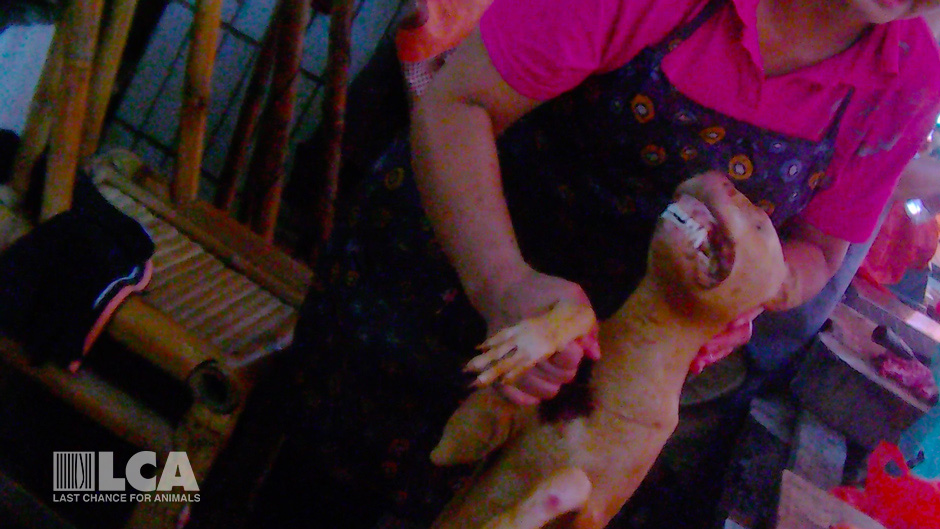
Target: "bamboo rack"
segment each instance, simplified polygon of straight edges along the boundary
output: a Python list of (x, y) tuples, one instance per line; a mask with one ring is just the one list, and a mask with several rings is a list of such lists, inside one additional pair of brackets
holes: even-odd
[(75, 174), (79, 158), (79, 151), (91, 73), (104, 1), (100, 0), (72, 0), (65, 11), (63, 28), (65, 32), (66, 51), (62, 68), (60, 92), (57, 98), (58, 117), (51, 132), (47, 173), (40, 214), (40, 218), (44, 220), (68, 209), (71, 204)]
[(193, 201), (197, 198), (204, 147), (204, 140), (211, 86), (211, 78), (215, 60), (220, 29), (222, 0), (198, 0), (193, 22), (192, 36), (187, 63), (182, 106), (180, 113), (180, 122), (175, 175), (171, 184), (171, 196), (175, 204), (182, 205)]
[(308, 0), (284, 0), (280, 13), (275, 22), (276, 64), (272, 79), (269, 100), (260, 122), (258, 137), (264, 141), (257, 142), (248, 175), (248, 184), (255, 201), (249, 205), (252, 229), (267, 241), (272, 242), (284, 184), (284, 167), (294, 109), (304, 41), (303, 36), (312, 11)]
[(239, 177), (243, 174), (248, 158), (248, 154), (263, 106), (265, 91), (273, 70), (276, 49), (275, 24), (271, 24), (266, 31), (242, 104), (220, 177), (219, 189), (215, 201), (215, 206), (224, 211), (230, 211), (234, 203), (237, 191)]
[(134, 14), (137, 6), (137, 0), (113, 0), (112, 7), (101, 33), (100, 44), (96, 53), (90, 87), (80, 152), (81, 160), (93, 155), (96, 150), (112, 93), (114, 84), (125, 48)]
[(326, 129), (324, 154), (322, 160), (322, 188), (317, 197), (313, 227), (317, 232), (312, 245), (309, 260), (311, 267), (316, 262), (321, 248), (332, 232), (335, 214), (335, 204), (342, 158), (342, 139), (344, 130), (349, 66), (350, 62), (350, 36), (352, 21), (354, 14), (355, 0), (334, 0), (330, 26), (329, 47), (329, 58), (327, 96), (324, 102), (323, 125)]

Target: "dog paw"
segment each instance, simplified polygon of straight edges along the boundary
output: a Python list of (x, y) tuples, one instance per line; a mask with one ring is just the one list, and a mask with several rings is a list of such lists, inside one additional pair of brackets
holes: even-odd
[(558, 471), (536, 486), (523, 501), (488, 522), (482, 529), (539, 529), (565, 513), (581, 509), (587, 501), (591, 491), (592, 485), (586, 473), (579, 468), (570, 467)]
[(596, 324), (595, 315), (589, 306), (578, 304), (558, 303), (546, 313), (540, 316), (528, 319), (500, 331), (477, 347), (482, 353), (471, 360), (464, 370), (479, 374), (472, 385), (479, 387), (487, 386), (495, 382), (508, 384), (513, 382), (530, 368), (564, 348), (567, 344), (579, 337), (589, 333)]

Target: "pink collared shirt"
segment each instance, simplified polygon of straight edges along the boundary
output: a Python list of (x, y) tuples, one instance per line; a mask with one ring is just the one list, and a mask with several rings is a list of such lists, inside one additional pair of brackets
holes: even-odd
[[(764, 77), (756, 24), (757, 0), (732, 0), (663, 60), (663, 70), (673, 84), (689, 98), (734, 118), (776, 131), (808, 139), (821, 139), (843, 97), (854, 87), (855, 93), (840, 126), (835, 153), (829, 171), (833, 185), (816, 196), (804, 212), (802, 218), (828, 234), (854, 242), (867, 240), (903, 169), (923, 141), (940, 111), (940, 52), (923, 19), (897, 21), (875, 27), (848, 50), (812, 66), (779, 76)], [(549, 99), (575, 87), (589, 75), (613, 70), (629, 62), (643, 47), (659, 42), (674, 28), (692, 19), (709, 0), (495, 0), (479, 22), (487, 53), (503, 79), (519, 93), (537, 100)]]

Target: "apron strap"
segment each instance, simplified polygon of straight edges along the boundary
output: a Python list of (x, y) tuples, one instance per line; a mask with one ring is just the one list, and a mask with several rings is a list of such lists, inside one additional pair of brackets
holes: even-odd
[(670, 49), (690, 36), (707, 20), (723, 6), (727, 3), (728, 0), (710, 0), (707, 4), (690, 22), (678, 26), (671, 31), (656, 47), (666, 47)]
[(841, 121), (851, 101), (855, 91), (855, 87), (851, 87), (842, 100), (833, 118), (823, 139), (825, 141), (835, 142), (840, 126)]

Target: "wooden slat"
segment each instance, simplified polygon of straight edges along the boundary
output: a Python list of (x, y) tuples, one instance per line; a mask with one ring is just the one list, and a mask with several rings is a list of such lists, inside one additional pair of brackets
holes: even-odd
[(236, 221), (208, 204), (196, 202), (180, 213), (195, 226), (207, 231), (233, 255), (237, 255), (246, 263), (241, 267), (237, 261), (228, 261), (207, 245), (207, 249), (290, 305), (299, 307), (312, 280), (312, 272), (305, 264), (289, 256), (280, 249), (247, 230)]
[[(204, 252), (192, 259), (166, 270), (161, 274), (154, 276), (147, 289), (152, 295), (164, 290), (169, 290), (184, 293), (188, 291), (195, 281), (200, 281), (210, 277), (214, 270), (222, 265), (209, 254)], [(148, 298), (153, 301), (153, 295)]]
[[(168, 206), (145, 190), (123, 178), (115, 177), (102, 187), (107, 197), (112, 192), (118, 192), (130, 197), (145, 207), (150, 213), (159, 217), (219, 259), (227, 266), (249, 278), (291, 306), (299, 307), (312, 278), (310, 269), (248, 231), (238, 223), (210, 205), (198, 201), (181, 211)], [(130, 211), (123, 206), (119, 206), (125, 213)], [(106, 192), (111, 185), (111, 192)]]
[(0, 359), (7, 364), (41, 384), (62, 400), (133, 445), (166, 454), (172, 447), (173, 428), (165, 419), (85, 369), (73, 374), (53, 365), (32, 366), (18, 344), (6, 338), (0, 337)]
[(159, 245), (164, 244), (176, 238), (182, 236), (179, 232), (168, 225), (151, 216), (153, 220), (149, 225), (140, 220), (140, 217), (136, 217), (147, 230), (151, 237), (151, 238), (155, 245)]
[(156, 246), (153, 257), (155, 265), (161, 267), (172, 266), (177, 263), (170, 261), (174, 261), (174, 256), (181, 253), (185, 254), (191, 252), (193, 249), (200, 250), (200, 247), (184, 237), (178, 236), (167, 240), (161, 244)]
[(242, 276), (222, 272), (218, 275), (216, 280), (199, 283), (192, 291), (194, 298), (184, 303), (173, 301), (164, 305), (167, 312), (189, 329), (197, 327), (214, 313), (223, 310), (235, 300), (240, 299), (255, 290), (256, 286)]
[(272, 342), (276, 343), (284, 338), (285, 334), (292, 331), (292, 327), (286, 331), (278, 332), (286, 321), (296, 318), (296, 311), (292, 308), (282, 304), (268, 317), (258, 324), (242, 329), (236, 333), (223, 335), (219, 338), (227, 340), (230, 345), (228, 349), (232, 354), (244, 351), (251, 343), (263, 343)]
[(228, 310), (209, 321), (200, 329), (201, 335), (206, 336), (212, 341), (216, 341), (221, 333), (230, 328), (236, 328), (249, 322), (254, 322), (273, 311), (279, 304), (277, 300), (265, 292), (257, 289), (236, 304), (231, 305)]
[(244, 337), (242, 342), (233, 345), (231, 352), (224, 358), (223, 362), (232, 372), (236, 372), (242, 380), (254, 380), (254, 376), (259, 372), (258, 368), (263, 365), (271, 355), (283, 350), (291, 343), (297, 319), (297, 312), (290, 311), (279, 321), (271, 320), (272, 328), (261, 330), (249, 337)]
[(177, 242), (158, 249), (154, 256), (154, 273), (161, 273), (170, 268), (195, 258), (201, 254), (205, 253), (203, 249), (187, 239), (182, 239)]
[(171, 186), (171, 196), (177, 205), (186, 204), (196, 199), (198, 192), (200, 174), (204, 148), (204, 140), (211, 86), (211, 78), (216, 56), (221, 18), (222, 0), (197, 0), (192, 35), (187, 63), (182, 106), (180, 113), (179, 139), (177, 149), (176, 170)]
[(242, 276), (234, 275), (231, 280), (221, 288), (206, 293), (203, 302), (196, 313), (192, 313), (187, 317), (182, 317), (178, 320), (190, 330), (197, 330), (205, 323), (213, 319), (248, 297), (258, 290), (256, 286)]
[(200, 300), (207, 293), (219, 288), (231, 279), (219, 261), (211, 261), (206, 274), (194, 274), (185, 278), (178, 278), (176, 282), (154, 289), (147, 294), (148, 302), (170, 314), (182, 307), (193, 305), (197, 306), (204, 301)]

